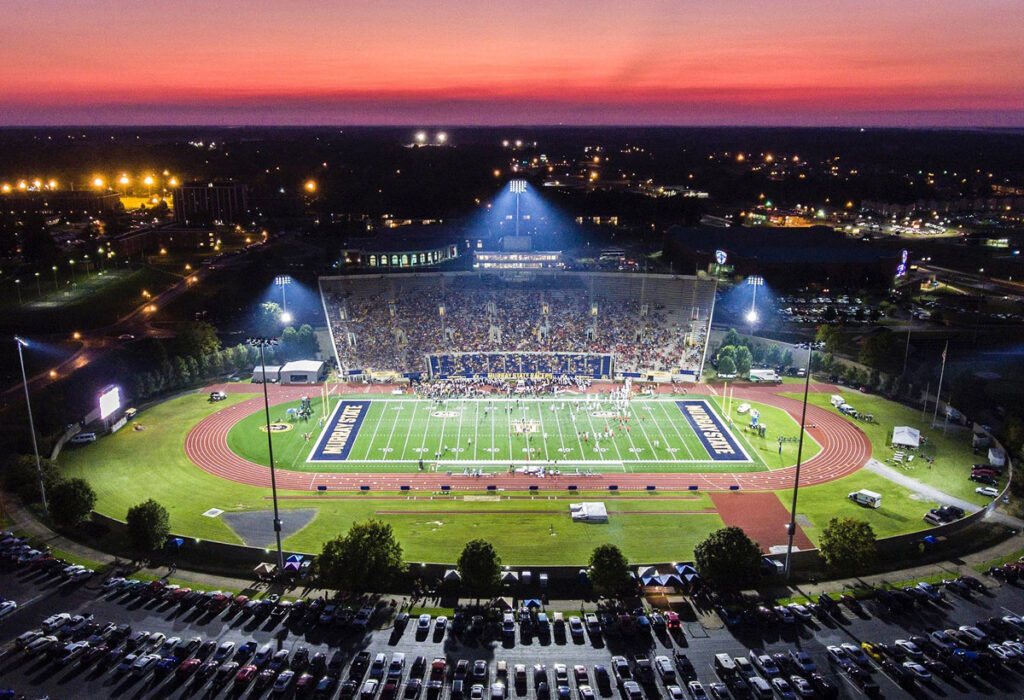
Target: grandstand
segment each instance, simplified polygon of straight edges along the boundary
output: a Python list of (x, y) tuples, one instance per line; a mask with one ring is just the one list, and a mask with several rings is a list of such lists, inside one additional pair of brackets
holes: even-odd
[(320, 278), (320, 289), (339, 368), (342, 378), (471, 377), (585, 376), (594, 379), (631, 378), (696, 382), (700, 377), (715, 296), (715, 280), (690, 276), (619, 273), (569, 273), (560, 271), (512, 277), (476, 272), (393, 274)]

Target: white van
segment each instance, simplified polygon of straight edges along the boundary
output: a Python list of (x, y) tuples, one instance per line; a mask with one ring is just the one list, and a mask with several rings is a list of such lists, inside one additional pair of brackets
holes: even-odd
[(73, 444), (81, 444), (92, 443), (97, 440), (97, 435), (92, 432), (88, 432), (84, 433), (79, 433), (70, 438), (69, 442)]
[(854, 502), (865, 507), (878, 508), (883, 498), (880, 494), (867, 490), (863, 489), (858, 491), (848, 494), (848, 498)]

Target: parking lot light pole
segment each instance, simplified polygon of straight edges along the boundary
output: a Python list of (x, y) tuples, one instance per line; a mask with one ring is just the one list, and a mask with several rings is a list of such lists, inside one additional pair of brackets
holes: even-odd
[(274, 515), (274, 529), (276, 538), (278, 567), (279, 574), (284, 572), (284, 566), (281, 535), (281, 522), (279, 515), (275, 469), (272, 442), (271, 422), (270, 418), (265, 359), (265, 347), (277, 345), (278, 339), (257, 337), (247, 339), (248, 344), (259, 349), (261, 370), (265, 408), (266, 427), (268, 440), (269, 465), (270, 469)]
[(27, 346), (27, 342), (18, 336), (14, 336), (17, 345), (20, 365), (23, 381), (31, 436), (39, 484), (41, 499), (44, 515), (48, 516), (48, 506), (43, 478), (41, 469), (41, 465), (31, 406), (23, 355), (23, 347)]
[(796, 526), (797, 502), (804, 436), (806, 421), (806, 414), (811, 373), (811, 360), (814, 349), (809, 347), (807, 361), (803, 402), (798, 443), (798, 451), (795, 472), (791, 513), (791, 518), (788, 528), (788, 541), (785, 562), (786, 581), (790, 581), (791, 567), (791, 557)]

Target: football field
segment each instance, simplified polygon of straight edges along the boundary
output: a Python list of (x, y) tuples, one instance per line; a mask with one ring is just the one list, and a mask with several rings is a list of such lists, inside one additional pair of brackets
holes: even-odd
[[(290, 412), (298, 403), (280, 404), (272, 408), (275, 463), (285, 469), (329, 471), (453, 471), (483, 469), (490, 472), (531, 467), (547, 469), (616, 472), (701, 471), (756, 471), (784, 466), (794, 448), (798, 427), (788, 414), (772, 407), (759, 407), (762, 418), (772, 422), (767, 438), (741, 429), (750, 423), (750, 415), (734, 415), (731, 421), (715, 397), (685, 396), (634, 399), (624, 404), (592, 396), (456, 399), (437, 401), (407, 397), (338, 397), (326, 407), (315, 401), (310, 420), (299, 420)], [(230, 431), (227, 442), (233, 451), (257, 463), (266, 460), (266, 435), (262, 411), (240, 420)], [(778, 450), (777, 436), (789, 437)]]

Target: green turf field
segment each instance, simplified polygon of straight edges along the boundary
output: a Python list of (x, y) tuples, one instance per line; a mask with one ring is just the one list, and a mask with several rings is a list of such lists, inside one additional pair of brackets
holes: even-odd
[[(409, 561), (455, 561), (465, 541), (480, 536), (492, 542), (506, 564), (581, 564), (596, 544), (615, 543), (635, 562), (691, 559), (694, 545), (723, 524), (706, 493), (621, 493), (595, 492), (535, 494), (513, 492), (489, 496), (472, 494), (444, 497), (386, 492), (317, 494), (281, 490), (281, 509), (314, 509), (316, 514), (307, 525), (284, 540), (287, 549), (317, 553), (324, 541), (346, 531), (355, 522), (375, 517), (391, 523)], [(170, 511), (172, 532), (197, 538), (244, 543), (223, 518), (203, 516), (212, 507), (229, 513), (256, 512), (271, 517), (269, 490), (220, 479), (199, 469), (184, 456), (186, 434), (204, 417), (254, 397), (250, 394), (230, 394), (225, 402), (210, 404), (204, 392), (174, 398), (141, 411), (134, 421), (142, 430), (127, 428), (91, 444), (66, 448), (58, 462), (65, 476), (85, 478), (97, 492), (97, 511), (122, 520), (130, 506), (152, 497)], [(832, 515), (844, 514), (868, 520), (880, 536), (927, 529), (920, 516), (933, 505), (873, 474), (863, 471), (834, 482), (800, 489), (799, 513), (808, 520), (805, 530), (814, 542)], [(771, 427), (765, 441), (737, 429), (733, 431), (747, 452), (760, 460), (753, 469), (776, 468), (794, 460), (788, 446), (780, 459), (772, 429), (790, 418), (776, 408), (760, 406), (762, 420)], [(310, 450), (299, 423), (292, 431), (274, 434), (275, 456), (298, 460), (292, 467), (321, 471), (324, 464), (302, 464)], [(243, 455), (260, 462), (267, 435), (259, 429), (263, 414), (258, 410), (235, 427), (235, 432), (250, 422), (257, 439), (229, 434), (229, 444)], [(606, 525), (572, 523), (568, 510), (569, 501), (605, 501), (612, 517)], [(882, 509), (862, 509), (847, 500), (846, 493), (865, 487), (885, 495)], [(948, 443), (936, 440), (953, 465), (965, 456), (951, 436)], [(904, 418), (903, 409), (879, 399), (868, 407), (877, 417), (887, 410), (895, 411), (892, 418)], [(868, 432), (880, 452), (884, 447), (884, 429), (879, 427)], [(415, 399), (386, 396), (380, 408), (404, 400), (412, 412)], [(411, 470), (415, 466), (377, 463), (373, 470)], [(706, 464), (667, 465), (665, 469), (702, 470)], [(779, 491), (780, 498), (788, 508), (791, 492)], [(812, 400), (827, 405), (828, 395), (812, 395)], [(284, 417), (284, 407), (275, 407), (272, 418)], [(805, 452), (819, 449), (812, 441), (805, 441)], [(950, 471), (934, 469), (934, 480)], [(380, 428), (375, 441), (388, 441)], [(783, 429), (796, 433), (796, 423)], [(734, 422), (742, 418), (732, 407)], [(688, 426), (680, 416), (678, 427)]]
[[(604, 471), (668, 472), (759, 471), (794, 465), (797, 443), (787, 440), (779, 451), (778, 435), (794, 439), (799, 433), (798, 424), (783, 410), (755, 403), (769, 432), (765, 438), (741, 429), (751, 418), (736, 412), (741, 402), (734, 402), (732, 434), (745, 454), (738, 460), (715, 461), (672, 399), (634, 399), (622, 414), (610, 402), (590, 403), (581, 398), (494, 399), (452, 400), (442, 403), (408, 397), (359, 398), (372, 401), (346, 460), (339, 462), (308, 460), (319, 439), (324, 406), (320, 400), (312, 401), (313, 414), (309, 420), (298, 420), (288, 411), (299, 406), (298, 401), (271, 408), (271, 420), (282, 427), (274, 433), (275, 462), (280, 468), (304, 471), (372, 471), (387, 472), (416, 470), (421, 458), (426, 467), (504, 467), (513, 462), (520, 466), (527, 462)], [(256, 463), (268, 463), (264, 413), (258, 410), (230, 429), (227, 443), (234, 452)], [(804, 444), (804, 459), (810, 459), (821, 448), (810, 438)], [(722, 402), (716, 398), (700, 397), (724, 418)], [(343, 398), (334, 398), (327, 408), (328, 415)], [(628, 415), (628, 421), (617, 420), (614, 415)], [(612, 438), (601, 435), (610, 429)]]

